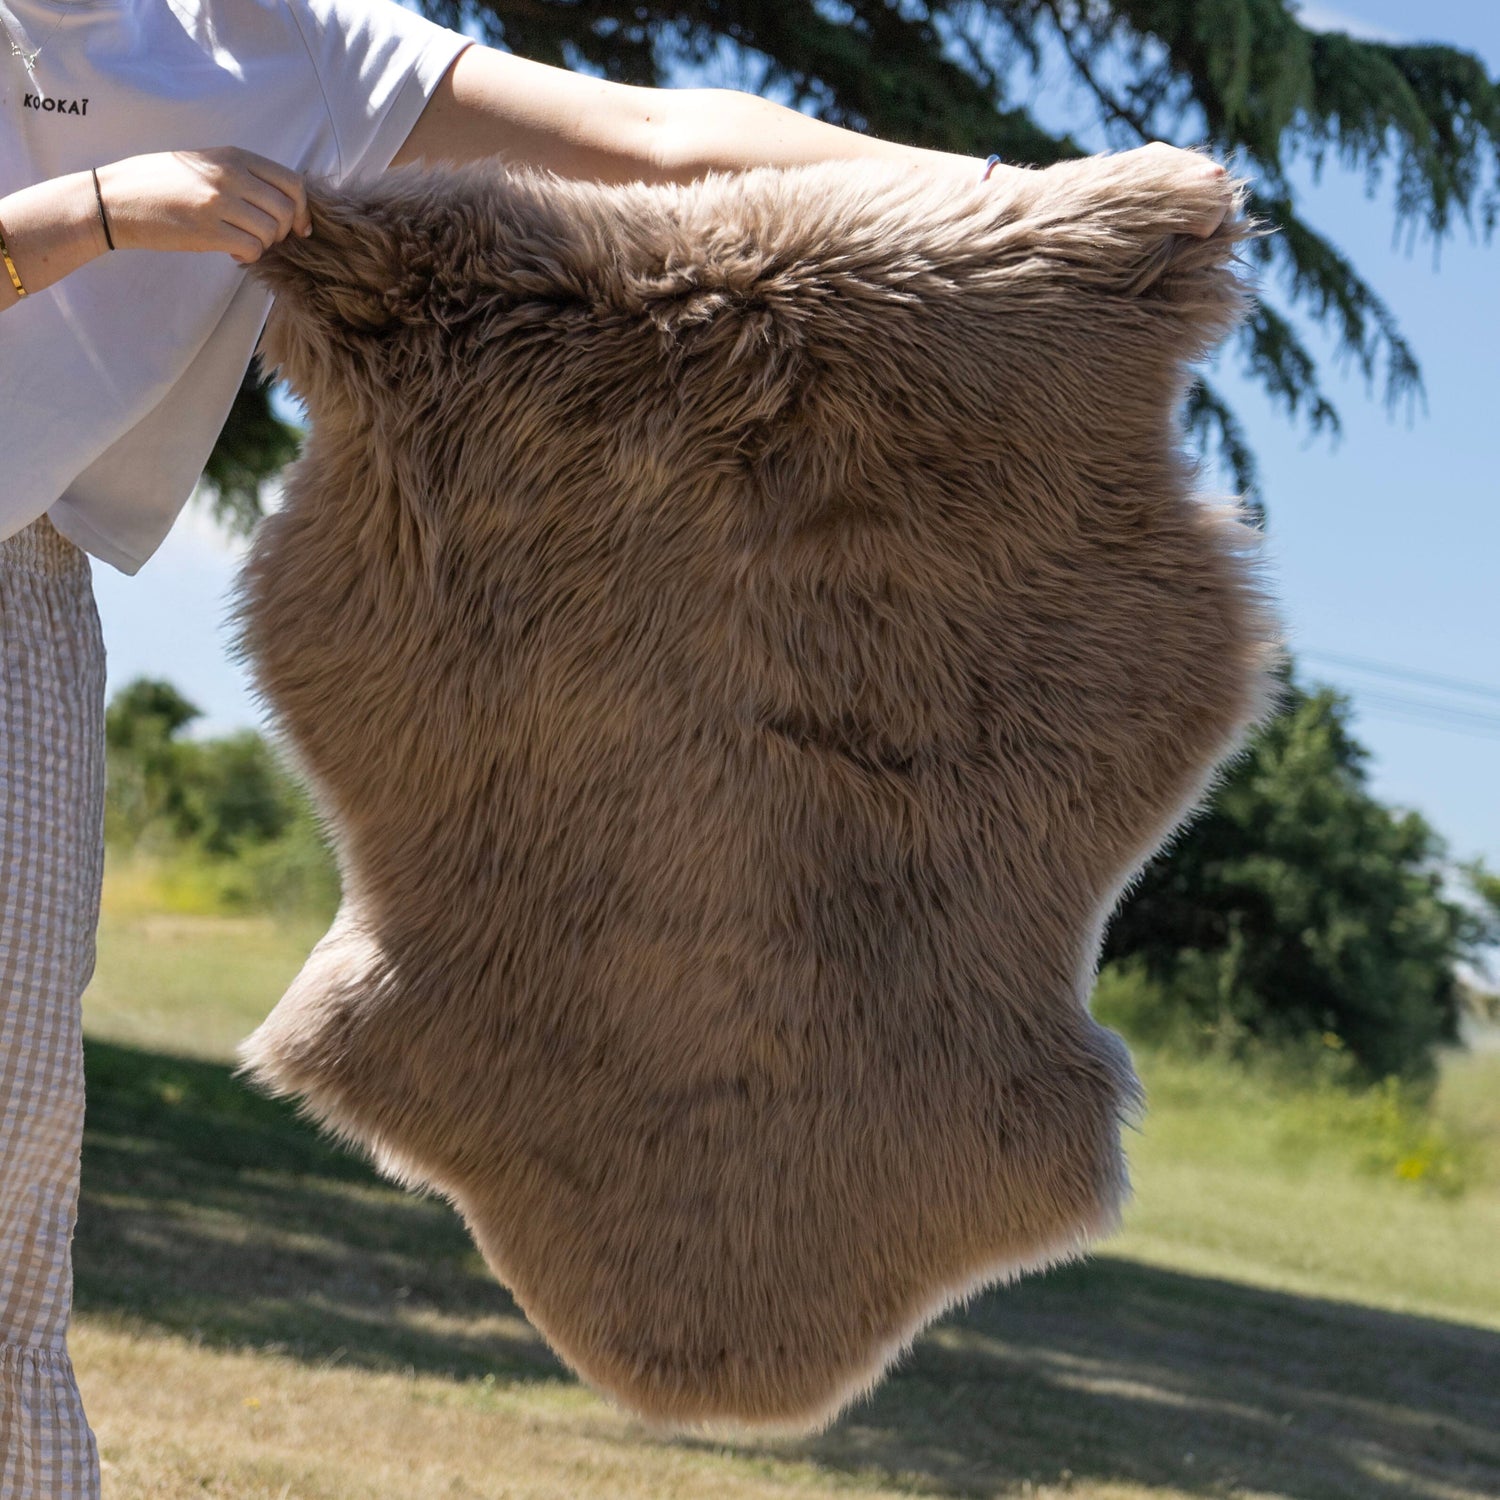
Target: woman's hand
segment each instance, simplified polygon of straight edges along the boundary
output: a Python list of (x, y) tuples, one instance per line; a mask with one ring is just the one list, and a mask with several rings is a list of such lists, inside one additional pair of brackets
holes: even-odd
[(1205, 239), (1216, 231), (1225, 218), (1229, 205), (1229, 194), (1203, 194), (1202, 189), (1225, 179), (1226, 172), (1223, 166), (1206, 155), (1160, 142), (1153, 142), (1144, 146), (1120, 153), (1111, 159), (1117, 164), (1139, 172), (1145, 178), (1161, 182), (1164, 188), (1179, 183), (1186, 198), (1202, 201), (1202, 206), (1188, 223), (1187, 232)]
[(1030, 197), (1044, 190), (1046, 179), (1074, 181), (1086, 173), (1097, 183), (1097, 174), (1107, 174), (1109, 181), (1152, 193), (1179, 218), (1174, 230), (1202, 238), (1210, 237), (1224, 220), (1235, 197), (1224, 167), (1203, 153), (1155, 142), (1127, 151), (1066, 160), (1040, 170), (999, 164), (993, 171), (991, 181), (1009, 174), (1013, 187)]
[(312, 232), (302, 173), (237, 146), (195, 150), (178, 150), (134, 156), (98, 167), (99, 186), (115, 247), (225, 252), (243, 266), (258, 260), (265, 250), (294, 230), (304, 236)]

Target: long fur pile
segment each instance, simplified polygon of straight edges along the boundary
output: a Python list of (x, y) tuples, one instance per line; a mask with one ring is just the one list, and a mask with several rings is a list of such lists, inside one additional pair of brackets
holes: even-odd
[[(1207, 181), (1197, 193), (1109, 158), (1055, 167), (1015, 184), (956, 184), (869, 159), (713, 175), (689, 184), (599, 184), (523, 169), (406, 167), (357, 188), (313, 187), (311, 239), (287, 238), (254, 268), (276, 292), (262, 351), (308, 405), (312, 432), (240, 578), (240, 648), (336, 843), (345, 889), (337, 921), (241, 1056), (260, 1085), (290, 1095), (399, 1181), (446, 1195), (527, 1315), (582, 1377), (655, 1423), (816, 1429), (871, 1387), (929, 1319), (983, 1286), (1072, 1256), (1115, 1225), (1127, 1184), (1119, 1128), (1141, 1100), (1126, 1048), (1087, 1014), (1104, 922), (1135, 873), (1191, 813), (1278, 698), (1279, 627), (1241, 511), (1195, 497), (1178, 424), (1189, 370), (1244, 312), (1233, 250), (1246, 231), (1235, 186)], [(1207, 242), (1181, 233), (1214, 197), (1232, 212)]]

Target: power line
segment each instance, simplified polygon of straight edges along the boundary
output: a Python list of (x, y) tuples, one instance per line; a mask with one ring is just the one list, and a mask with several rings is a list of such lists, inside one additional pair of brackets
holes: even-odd
[(1403, 722), (1422, 727), (1442, 729), (1479, 738), (1500, 739), (1500, 716), (1459, 716), (1462, 711), (1445, 709), (1438, 706), (1426, 707), (1399, 699), (1361, 694), (1357, 706), (1374, 714), (1398, 719)]
[(1492, 714), (1421, 698), (1366, 689), (1361, 689), (1361, 700), (1388, 707), (1405, 708), (1416, 712), (1431, 713), (1435, 718), (1450, 719), (1456, 724), (1476, 728), (1500, 728), (1500, 714)]
[[(1487, 712), (1481, 708), (1462, 703), (1452, 703), (1383, 689), (1378, 685), (1358, 685), (1351, 690), (1359, 710), (1416, 726), (1440, 729), (1477, 738), (1500, 739), (1500, 714)], [(1395, 683), (1433, 687), (1487, 702), (1500, 702), (1500, 687), (1403, 667), (1368, 659), (1312, 649), (1298, 654), (1316, 663), (1325, 662), (1386, 678)]]
[(1396, 666), (1389, 664), (1317, 650), (1306, 650), (1296, 654), (1334, 664), (1410, 682), (1442, 688), (1500, 702), (1500, 686), (1489, 685)]

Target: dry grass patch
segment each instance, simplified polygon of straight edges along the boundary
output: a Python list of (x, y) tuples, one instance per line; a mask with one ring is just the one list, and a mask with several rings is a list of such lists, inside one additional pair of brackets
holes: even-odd
[[(827, 1477), (810, 1463), (735, 1457), (653, 1441), (622, 1416), (568, 1383), (518, 1388), (304, 1365), (284, 1356), (214, 1352), (177, 1340), (88, 1322), (75, 1337), (75, 1359), (101, 1447), (110, 1500), (158, 1500), (209, 1495), (244, 1500), (450, 1500), (457, 1495), (516, 1500), (607, 1496), (617, 1500), (692, 1500), (709, 1493), (727, 1500), (766, 1500), (790, 1494), (830, 1493)], [(910, 1492), (860, 1485), (858, 1491), (876, 1499)]]

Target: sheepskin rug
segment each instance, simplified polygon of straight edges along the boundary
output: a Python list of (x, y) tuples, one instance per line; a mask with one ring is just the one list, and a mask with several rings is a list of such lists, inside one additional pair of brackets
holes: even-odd
[[(1116, 1225), (1127, 1184), (1120, 1129), (1142, 1102), (1127, 1049), (1087, 1011), (1105, 921), (1134, 875), (1195, 809), (1280, 698), (1281, 633), (1256, 532), (1239, 505), (1196, 497), (1179, 421), (1190, 370), (1242, 317), (1240, 188), (1210, 181), (1193, 195), (1125, 158), (1101, 158), (972, 186), (867, 159), (713, 174), (689, 184), (598, 184), (495, 163), (403, 167), (361, 187), (312, 184), (313, 237), (286, 239), (253, 268), (276, 293), (262, 354), (307, 404), (312, 431), (240, 575), (237, 647), (338, 849), (344, 900), (331, 929), (240, 1056), (259, 1086), (290, 1096), (395, 1180), (451, 1199), (493, 1271), (562, 1358), (595, 1387), (664, 1429), (815, 1431), (873, 1386), (928, 1321), (980, 1288), (1071, 1257)], [(1180, 233), (1216, 194), (1231, 216), (1207, 242)]]

